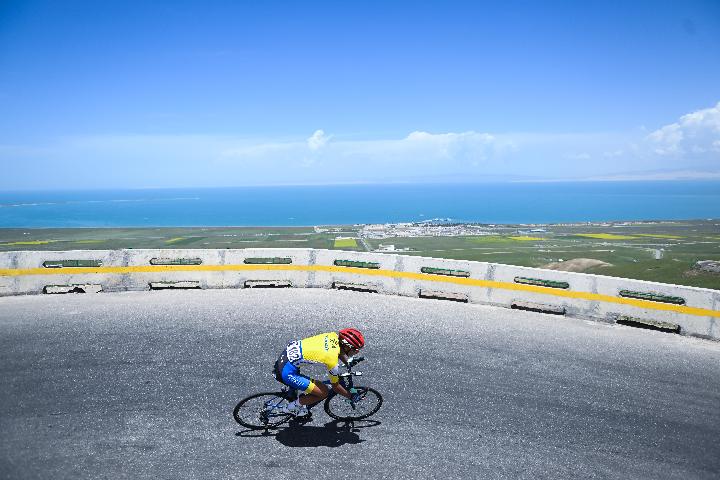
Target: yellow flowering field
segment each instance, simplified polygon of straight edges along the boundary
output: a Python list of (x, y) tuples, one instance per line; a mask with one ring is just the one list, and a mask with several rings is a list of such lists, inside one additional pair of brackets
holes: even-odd
[(575, 236), (600, 239), (611, 240), (627, 240), (638, 239), (638, 236), (620, 235), (614, 234), (600, 233), (595, 234), (575, 234)]
[(510, 239), (520, 241), (541, 241), (545, 239), (540, 237), (522, 236), (511, 236)]

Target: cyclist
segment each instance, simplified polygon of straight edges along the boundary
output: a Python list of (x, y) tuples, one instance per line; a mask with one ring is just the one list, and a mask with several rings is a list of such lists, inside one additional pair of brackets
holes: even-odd
[(278, 381), (303, 393), (300, 397), (283, 408), (285, 412), (300, 416), (306, 415), (308, 411), (306, 406), (320, 401), (326, 398), (329, 392), (327, 385), (300, 373), (298, 368), (304, 364), (322, 364), (327, 366), (332, 388), (335, 392), (357, 402), (356, 394), (347, 391), (339, 382), (339, 369), (342, 361), (345, 365), (363, 348), (365, 343), (363, 335), (360, 331), (354, 328), (346, 328), (336, 332), (324, 333), (289, 343), (276, 362), (274, 368), (274, 374)]

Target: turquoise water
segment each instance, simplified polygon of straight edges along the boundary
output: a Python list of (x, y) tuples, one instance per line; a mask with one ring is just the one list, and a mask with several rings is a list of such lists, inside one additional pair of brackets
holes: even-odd
[(458, 222), (505, 223), (545, 223), (622, 220), (659, 220), (720, 218), (720, 182), (598, 182), (594, 183), (499, 183), (452, 185), (381, 185), (258, 187), (202, 189), (171, 189), (17, 192), (0, 192), (0, 227), (137, 227), (160, 226), (287, 226), (371, 223), (413, 222), (440, 218)]

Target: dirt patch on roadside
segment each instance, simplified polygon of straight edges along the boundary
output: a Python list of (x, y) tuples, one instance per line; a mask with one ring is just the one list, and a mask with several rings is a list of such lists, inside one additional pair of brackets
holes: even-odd
[(542, 268), (561, 271), (574, 272), (583, 272), (591, 268), (598, 267), (609, 267), (613, 264), (594, 259), (580, 258), (559, 262), (555, 262), (542, 266)]

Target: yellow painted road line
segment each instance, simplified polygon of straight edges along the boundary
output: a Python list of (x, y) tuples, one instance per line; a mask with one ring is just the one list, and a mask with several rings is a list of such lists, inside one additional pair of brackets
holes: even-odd
[(720, 318), (720, 311), (670, 304), (584, 292), (560, 290), (546, 287), (467, 278), (461, 278), (429, 274), (376, 269), (315, 265), (246, 265), (174, 265), (106, 267), (74, 267), (18, 269), (0, 269), (0, 276), (67, 275), (120, 274), (166, 272), (231, 271), (251, 271), (255, 270), (284, 271), (316, 271), (344, 273), (447, 283), (469, 286), (528, 292), (553, 296), (627, 305), (639, 308), (674, 312), (697, 316), (708, 316)]

